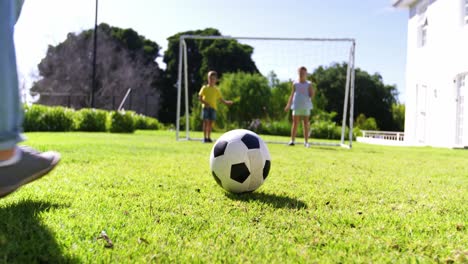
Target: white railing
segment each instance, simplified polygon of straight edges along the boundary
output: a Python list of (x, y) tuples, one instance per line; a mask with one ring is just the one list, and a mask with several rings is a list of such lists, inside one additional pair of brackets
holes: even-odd
[(385, 140), (400, 141), (404, 141), (404, 132), (397, 132), (381, 131), (377, 131), (361, 130), (363, 139), (364, 138), (368, 138)]

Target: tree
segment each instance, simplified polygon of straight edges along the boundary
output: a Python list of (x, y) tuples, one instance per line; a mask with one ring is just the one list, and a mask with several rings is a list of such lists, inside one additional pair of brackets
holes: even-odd
[[(108, 109), (115, 109), (123, 98), (128, 88), (132, 88), (132, 110), (152, 116), (157, 116), (160, 106), (160, 92), (163, 74), (155, 60), (159, 55), (160, 48), (158, 44), (147, 39), (131, 29), (121, 29), (104, 24), (100, 24), (98, 28), (97, 71), (97, 87), (95, 104), (97, 108)], [(91, 92), (91, 80), (92, 40), (93, 30), (88, 30), (77, 34), (69, 33), (66, 40), (56, 46), (49, 46), (46, 57), (40, 63), (38, 67), (42, 79), (35, 83), (31, 91), (41, 94), (39, 103), (50, 105), (70, 105), (75, 108), (89, 107), (89, 96)], [(48, 94), (81, 94), (81, 97), (48, 96)], [(131, 105), (127, 104), (126, 109)]]
[[(354, 116), (357, 116), (357, 113), (363, 113), (364, 115), (373, 117), (376, 119), (378, 127), (384, 130), (395, 130), (392, 113), (392, 106), (397, 100), (398, 93), (395, 86), (391, 85), (385, 85), (381, 75), (377, 73), (372, 75), (356, 67), (355, 78), (355, 99)], [(319, 66), (313, 73), (311, 77), (316, 84), (318, 93), (322, 96), (325, 103), (325, 110), (329, 112), (333, 111), (338, 113), (336, 121), (343, 115), (343, 106), (345, 89), (347, 65), (345, 62), (341, 64), (334, 64), (329, 67)]]
[(402, 104), (396, 103), (392, 105), (392, 113), (394, 124), (395, 130), (400, 131), (404, 131), (405, 115), (405, 104)]
[(285, 118), (289, 115), (284, 112), (284, 108), (291, 93), (291, 82), (281, 82), (277, 77), (275, 72), (271, 71), (268, 75), (268, 79), (269, 85), (271, 89), (271, 96), (270, 101), (267, 107), (268, 118), (272, 120), (280, 120)]
[(363, 130), (374, 130), (372, 131), (379, 130), (375, 118), (371, 117), (367, 118), (364, 114), (359, 114), (357, 118), (356, 119), (355, 126)]
[(267, 117), (267, 108), (270, 103), (271, 90), (270, 89), (267, 78), (257, 73), (250, 73), (239, 72), (235, 73), (228, 73), (224, 74), (219, 87), (224, 98), (231, 100), (235, 103), (227, 109), (229, 115), (231, 120), (244, 127), (254, 119)]
[[(242, 44), (235, 40), (224, 39), (216, 40), (202, 40), (186, 39), (187, 46), (189, 85), (189, 99), (198, 91), (206, 80), (206, 75), (209, 70), (216, 70), (221, 78), (224, 73), (242, 71), (256, 74), (258, 70), (252, 58), (253, 48), (250, 46)], [(195, 35), (210, 36), (208, 35), (220, 36), (222, 32), (213, 28), (208, 28), (203, 30), (189, 31), (178, 33), (168, 38), (168, 48), (164, 56), (164, 61), (166, 64), (166, 80), (167, 84), (163, 92), (164, 100), (160, 115), (162, 120), (168, 122), (173, 122), (175, 119), (177, 90), (176, 89), (176, 84), (178, 76), (179, 52), (179, 43), (181, 35)]]

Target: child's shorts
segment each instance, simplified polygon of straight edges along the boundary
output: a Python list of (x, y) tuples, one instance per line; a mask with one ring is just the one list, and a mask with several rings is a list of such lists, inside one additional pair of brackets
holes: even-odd
[(212, 120), (212, 121), (216, 120), (216, 110), (213, 108), (203, 108), (202, 111), (202, 119), (205, 120)]
[(295, 116), (310, 116), (310, 110), (306, 109), (295, 109), (297, 110), (293, 110), (292, 115)]

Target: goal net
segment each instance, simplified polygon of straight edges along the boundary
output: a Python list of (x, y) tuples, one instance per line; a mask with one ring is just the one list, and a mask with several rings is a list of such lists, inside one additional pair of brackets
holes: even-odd
[[(351, 148), (353, 139), (354, 83), (355, 61), (355, 40), (348, 38), (270, 38), (248, 37), (213, 36), (184, 35), (180, 37), (179, 49), (177, 93), (176, 134), (176, 140), (199, 140), (191, 130), (190, 123), (191, 108), (190, 110), (191, 95), (198, 92), (201, 87), (194, 87), (194, 67), (202, 58), (202, 53), (193, 50), (193, 42), (200, 41), (208, 43), (215, 41), (230, 40), (240, 44), (250, 46), (253, 51), (251, 57), (259, 73), (268, 78), (273, 72), (278, 82), (290, 82), (297, 79), (297, 68), (304, 65), (310, 74), (319, 67), (329, 67), (336, 64), (343, 64), (346, 68), (346, 79), (342, 87), (344, 95), (342, 116), (338, 116), (337, 126), (341, 125), (341, 137), (335, 140), (314, 140), (314, 132), (312, 128), (310, 144), (317, 145), (339, 146)], [(270, 140), (269, 143), (287, 143), (286, 139), (282, 140)], [(223, 61), (224, 65), (231, 61)], [(283, 108), (287, 102), (283, 101)], [(232, 57), (225, 60), (233, 60)], [(218, 71), (218, 69), (206, 69)], [(181, 129), (185, 130), (185, 134)]]

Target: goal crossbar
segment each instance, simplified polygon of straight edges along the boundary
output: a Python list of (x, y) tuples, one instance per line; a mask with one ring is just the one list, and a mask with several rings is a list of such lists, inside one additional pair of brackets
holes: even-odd
[(284, 41), (309, 41), (330, 42), (350, 42), (355, 43), (355, 39), (351, 38), (290, 38), (268, 37), (248, 37), (226, 36), (214, 36), (194, 35), (184, 35), (180, 36), (180, 41), (187, 39), (213, 39), (211, 40), (219, 39), (223, 39), (246, 40), (261, 40)]
[[(226, 39), (229, 40), (254, 40), (277, 41), (295, 41), (318, 42), (346, 42), (350, 43), (349, 58), (347, 65), (347, 70), (345, 90), (345, 97), (344, 101), (342, 122), (341, 123), (342, 127), (340, 143), (310, 142), (311, 145), (322, 146), (335, 146), (347, 148), (351, 148), (353, 140), (354, 106), (355, 80), (355, 56), (356, 40), (353, 38), (298, 38), (276, 37), (254, 37), (220, 36), (188, 35), (181, 35), (179, 43), (178, 77), (177, 86), (177, 100), (176, 123), (176, 140), (195, 140), (200, 141), (201, 139), (190, 138), (190, 132), (188, 84), (188, 66), (187, 45), (185, 40), (189, 39), (208, 40)], [(180, 138), (180, 122), (182, 91), (182, 84), (183, 82), (185, 113), (185, 127), (186, 133), (185, 138)], [(349, 127), (348, 144), (345, 143), (345, 130), (347, 124)], [(285, 144), (285, 142), (273, 141), (266, 141), (269, 143)], [(349, 116), (348, 124), (346, 122), (347, 116)]]

